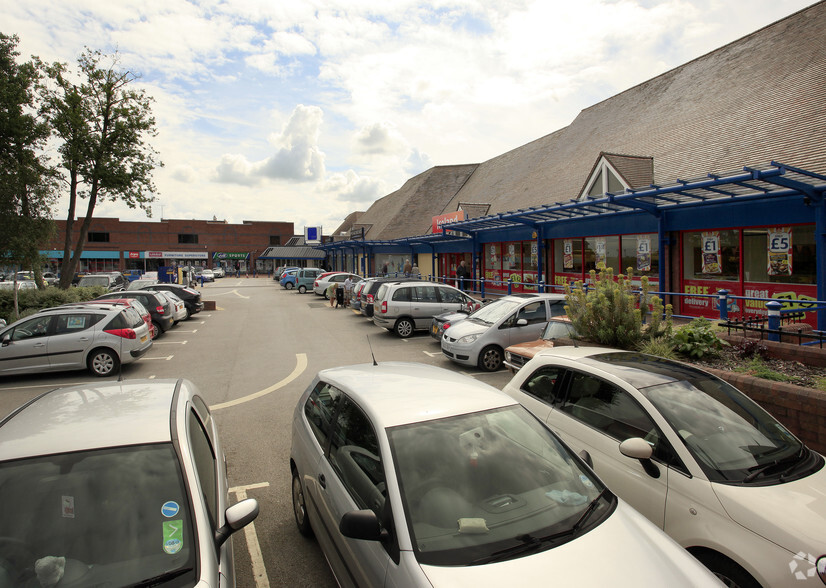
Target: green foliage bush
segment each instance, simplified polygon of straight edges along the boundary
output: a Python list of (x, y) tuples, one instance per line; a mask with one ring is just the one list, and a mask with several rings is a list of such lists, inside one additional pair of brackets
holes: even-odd
[(106, 289), (100, 286), (81, 288), (73, 287), (66, 290), (62, 290), (56, 287), (48, 287), (42, 290), (38, 289), (27, 289), (18, 291), (18, 299), (19, 317), (15, 317), (14, 310), (14, 292), (10, 290), (0, 290), (0, 317), (6, 320), (9, 325), (20, 318), (27, 316), (45, 308), (50, 308), (63, 304), (91, 300), (105, 293)]
[[(629, 267), (627, 275), (620, 274), (614, 279), (613, 270), (609, 268), (598, 273), (590, 271), (591, 284), (586, 291), (581, 281), (576, 282), (573, 287), (566, 286), (566, 311), (578, 333), (584, 339), (597, 343), (623, 349), (635, 349), (645, 337), (654, 338), (668, 335), (671, 330), (671, 304), (664, 309), (661, 298), (649, 295), (649, 285), (647, 277), (641, 277), (641, 290), (635, 293), (632, 281), (632, 271)], [(649, 323), (644, 325), (642, 310), (648, 313), (649, 304), (652, 308)]]
[(668, 336), (660, 336), (643, 340), (638, 346), (638, 350), (643, 353), (674, 360), (679, 358), (674, 350), (674, 346), (672, 338)]
[(692, 358), (699, 359), (703, 357), (716, 355), (724, 347), (730, 344), (718, 338), (713, 329), (712, 324), (708, 319), (698, 318), (693, 320), (687, 325), (675, 332), (673, 336), (674, 348), (679, 354)]

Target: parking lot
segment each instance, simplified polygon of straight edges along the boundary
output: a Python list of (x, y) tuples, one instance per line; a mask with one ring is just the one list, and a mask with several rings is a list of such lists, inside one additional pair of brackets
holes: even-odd
[[(438, 344), (424, 331), (402, 340), (349, 309), (335, 309), (318, 296), (285, 290), (271, 279), (226, 277), (201, 288), (204, 301), (215, 301), (217, 310), (206, 310), (181, 323), (160, 337), (146, 355), (136, 362), (123, 367), (122, 378), (187, 378), (197, 385), (215, 415), (225, 447), (233, 502), (248, 497), (257, 498), (262, 509), (255, 523), (234, 537), (238, 587), (336, 585), (315, 542), (302, 537), (295, 528), (291, 507), (289, 460), (291, 420), (296, 401), (318, 371), (324, 368), (373, 361), (412, 361), (435, 365), (470, 375), (499, 389), (511, 378), (507, 370), (490, 374), (462, 368), (443, 357)], [(0, 380), (0, 416), (8, 413), (26, 401), (54, 387), (91, 381), (89, 372), (79, 371), (31, 376), (7, 377)]]

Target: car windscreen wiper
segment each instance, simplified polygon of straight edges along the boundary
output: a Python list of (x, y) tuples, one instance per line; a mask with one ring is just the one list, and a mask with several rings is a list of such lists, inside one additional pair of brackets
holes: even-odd
[(520, 535), (515, 538), (523, 543), (509, 547), (473, 561), (468, 565), (476, 565), (497, 562), (525, 555), (537, 551), (542, 547), (567, 537), (576, 535), (596, 508), (608, 491), (605, 487), (583, 512), (575, 523), (569, 529), (542, 537), (535, 537), (529, 534)]
[(169, 571), (153, 577), (145, 579), (136, 583), (128, 585), (128, 588), (147, 588), (165, 583), (184, 574), (193, 570), (192, 566)]
[(804, 452), (805, 446), (801, 446), (801, 449), (797, 452), (784, 458), (763, 464), (756, 465), (748, 468), (749, 474), (743, 479), (742, 483), (749, 483), (759, 476), (764, 474), (773, 468), (780, 465), (791, 463), (794, 468), (797, 465)]

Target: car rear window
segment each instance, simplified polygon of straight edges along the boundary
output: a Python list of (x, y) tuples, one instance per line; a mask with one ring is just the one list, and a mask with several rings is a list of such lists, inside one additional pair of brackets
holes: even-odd
[(130, 307), (125, 307), (118, 314), (114, 316), (106, 326), (105, 329), (110, 329), (137, 328), (145, 324), (143, 319), (135, 309)]

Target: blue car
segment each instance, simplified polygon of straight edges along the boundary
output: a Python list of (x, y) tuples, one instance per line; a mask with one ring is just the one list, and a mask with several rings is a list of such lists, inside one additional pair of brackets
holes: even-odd
[(285, 288), (289, 290), (295, 288), (296, 284), (296, 276), (299, 270), (294, 268), (293, 270), (289, 270), (283, 273), (280, 281), (280, 285)]

